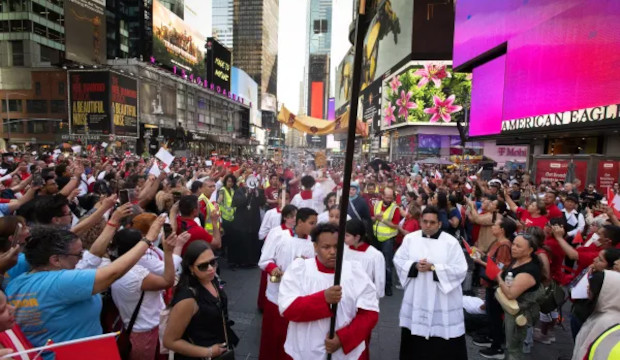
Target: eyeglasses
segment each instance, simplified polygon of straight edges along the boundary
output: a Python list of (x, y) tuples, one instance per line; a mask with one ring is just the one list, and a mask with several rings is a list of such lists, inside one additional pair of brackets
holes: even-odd
[(78, 260), (81, 260), (82, 259), (84, 254), (84, 250), (81, 250), (83, 251), (79, 251), (81, 252), (77, 254), (69, 254), (71, 253), (62, 254), (60, 255), (69, 256), (73, 256), (78, 258)]
[(208, 268), (210, 266), (214, 268), (216, 268), (218, 265), (218, 257), (216, 257), (211, 260), (197, 265), (195, 265), (198, 270), (202, 272), (206, 271)]
[(520, 236), (524, 238), (529, 241), (533, 240), (533, 236), (531, 234), (523, 232), (519, 232), (521, 233), (517, 233), (516, 236)]

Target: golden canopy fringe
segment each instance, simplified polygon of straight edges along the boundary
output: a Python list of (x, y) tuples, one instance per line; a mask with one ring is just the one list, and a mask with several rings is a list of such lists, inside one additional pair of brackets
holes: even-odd
[[(346, 133), (348, 128), (349, 118), (349, 111), (346, 112), (332, 121), (305, 116), (298, 116), (290, 112), (284, 105), (278, 115), (278, 121), (290, 127), (305, 133), (315, 135), (325, 135), (339, 133)], [(368, 127), (366, 123), (358, 119), (356, 123), (356, 134), (364, 137), (368, 137)]]

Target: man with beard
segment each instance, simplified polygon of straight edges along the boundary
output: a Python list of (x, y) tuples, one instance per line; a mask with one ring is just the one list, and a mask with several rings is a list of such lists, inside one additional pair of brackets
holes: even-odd
[(463, 309), (463, 298), (461, 284), (466, 277), (467, 265), (460, 243), (454, 237), (440, 230), (439, 209), (429, 205), (423, 212), (421, 222), (421, 230), (407, 235), (394, 257), (394, 264), (401, 283), (405, 290), (400, 312), (400, 326), (402, 330), (400, 352), (400, 359), (419, 359), (423, 360), (438, 359), (467, 360), (467, 355)]
[(392, 261), (394, 253), (395, 240), (398, 234), (398, 225), (401, 219), (400, 212), (394, 198), (394, 190), (390, 188), (385, 188), (383, 192), (383, 200), (376, 203), (373, 209), (374, 210), (373, 217), (374, 223), (373, 228), (373, 232), (376, 237), (377, 242), (376, 247), (384, 254), (386, 265), (386, 279), (385, 296), (392, 296), (392, 274), (394, 266)]

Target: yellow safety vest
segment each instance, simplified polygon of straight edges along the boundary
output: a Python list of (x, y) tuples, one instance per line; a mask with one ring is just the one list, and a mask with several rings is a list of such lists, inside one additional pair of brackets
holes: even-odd
[(232, 207), (232, 194), (228, 191), (226, 187), (223, 187), (224, 199), (224, 204), (220, 205), (221, 216), (223, 220), (231, 222), (234, 220), (234, 216), (235, 208)]
[[(398, 229), (393, 229), (386, 225), (382, 222), (376, 221), (374, 225), (373, 230), (379, 242), (383, 242), (389, 239), (396, 237), (398, 233)], [(395, 202), (392, 202), (390, 206), (386, 209), (382, 216), (383, 220), (387, 222), (391, 222), (393, 218), (394, 214), (397, 209)], [(375, 204), (374, 213), (376, 214), (380, 214), (384, 202), (380, 201)]]
[[(205, 214), (205, 224), (204, 229), (211, 235), (213, 235), (213, 224), (211, 220), (210, 214), (216, 210), (215, 206), (213, 205), (209, 199), (203, 194), (202, 193), (199, 197), (199, 201), (203, 201), (206, 204), (207, 210)], [(218, 227), (219, 225), (219, 220), (218, 222)]]
[(591, 347), (587, 356), (588, 360), (609, 359), (615, 360), (620, 359), (620, 325), (615, 325), (603, 333), (593, 342)]

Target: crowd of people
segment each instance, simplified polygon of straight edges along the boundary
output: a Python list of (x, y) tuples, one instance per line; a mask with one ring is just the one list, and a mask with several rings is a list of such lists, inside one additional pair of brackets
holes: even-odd
[[(402, 294), (400, 359), (467, 359), (466, 331), (480, 348), (480, 356), (493, 359), (522, 359), (536, 342), (543, 346), (555, 342), (555, 328), (563, 323), (565, 309), (574, 341), (573, 360), (601, 358), (614, 349), (604, 341), (620, 337), (620, 195), (617, 182), (611, 189), (596, 189), (592, 183), (582, 188), (581, 181), (535, 184), (527, 172), (496, 172), (487, 180), (475, 169), (470, 171), (422, 166), (417, 164), (376, 162), (355, 164), (347, 204), (341, 204), (344, 183), (341, 163), (321, 168), (278, 163), (268, 159), (178, 158), (163, 167), (157, 160), (128, 154), (67, 154), (57, 151), (48, 154), (4, 153), (0, 167), (0, 270), (4, 275), (0, 304), (0, 354), (4, 355), (46, 345), (120, 331), (117, 343), (122, 359), (144, 360), (163, 359), (173, 354), (174, 359), (232, 359), (239, 340), (227, 312), (226, 277), (234, 277), (237, 269), (258, 267), (262, 270), (257, 305), (263, 314), (259, 359), (323, 359), (328, 352), (335, 359), (369, 359), (371, 334), (379, 319), (381, 298)], [(334, 286), (341, 209), (346, 209), (347, 224), (340, 285)], [(335, 333), (330, 335), (330, 319), (336, 310)], [(219, 265), (224, 261), (232, 271), (222, 276)], [(54, 359), (53, 351), (41, 353), (44, 359)]]

